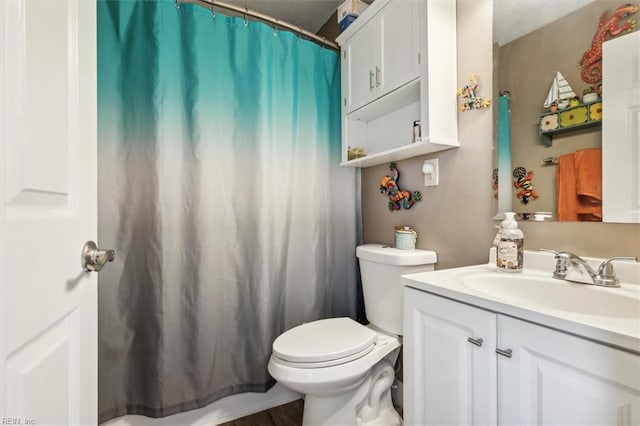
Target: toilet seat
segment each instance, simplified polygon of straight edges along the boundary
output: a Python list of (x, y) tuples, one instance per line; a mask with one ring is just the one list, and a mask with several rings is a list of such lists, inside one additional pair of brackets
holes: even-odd
[(374, 349), (377, 338), (376, 332), (348, 318), (331, 318), (308, 323), (295, 327), (279, 336), (273, 343), (273, 355), (284, 365), (299, 368), (315, 368), (328, 367), (346, 363), (360, 358), (368, 354)]

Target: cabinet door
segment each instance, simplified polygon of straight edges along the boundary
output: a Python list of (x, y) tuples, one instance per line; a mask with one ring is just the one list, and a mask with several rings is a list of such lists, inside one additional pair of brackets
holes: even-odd
[(352, 37), (344, 48), (346, 55), (345, 63), (346, 69), (347, 88), (346, 93), (346, 111), (350, 112), (362, 106), (373, 99), (375, 92), (375, 73), (374, 60), (375, 52), (374, 39), (373, 35), (376, 30), (374, 22), (370, 22), (364, 26)]
[(640, 425), (640, 358), (635, 355), (588, 341), (584, 339), (511, 318), (498, 316), (499, 349), (512, 349), (512, 358), (498, 356), (499, 392), (499, 409), (500, 425), (540, 424), (552, 425)]
[[(478, 425), (495, 424), (497, 416), (497, 403), (495, 347), (496, 314), (413, 289), (405, 288), (404, 347), (404, 419), (406, 425)], [(469, 338), (483, 340), (480, 347), (469, 342)]]
[(375, 65), (375, 84), (378, 90), (377, 96), (381, 96), (419, 77), (419, 16), (418, 3), (413, 1), (399, 1), (388, 4), (380, 13), (379, 22), (379, 31), (377, 43), (379, 47), (379, 57)]

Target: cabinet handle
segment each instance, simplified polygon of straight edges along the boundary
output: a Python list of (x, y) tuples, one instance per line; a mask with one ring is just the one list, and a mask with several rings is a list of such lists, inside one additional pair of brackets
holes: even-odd
[(481, 347), (483, 343), (483, 339), (481, 338), (475, 339), (471, 337), (470, 337), (466, 340), (470, 343), (479, 347)]
[(370, 91), (373, 90), (374, 86), (374, 81), (373, 83), (374, 75), (373, 71), (370, 70), (370, 74), (369, 78), (370, 84)]
[(376, 67), (376, 87), (379, 87), (381, 83), (380, 78), (381, 71), (379, 67), (377, 65)]
[(504, 350), (496, 348), (495, 352), (499, 355), (501, 355), (505, 357), (510, 358), (512, 357), (512, 350), (510, 349), (506, 349)]

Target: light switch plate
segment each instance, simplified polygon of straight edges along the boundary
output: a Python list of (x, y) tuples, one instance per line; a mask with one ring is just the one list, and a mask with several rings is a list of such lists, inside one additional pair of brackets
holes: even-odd
[(436, 159), (432, 159), (424, 161), (423, 171), (425, 166), (430, 165), (432, 166), (432, 173), (424, 173), (424, 186), (437, 186), (439, 183), (439, 162), (437, 158)]

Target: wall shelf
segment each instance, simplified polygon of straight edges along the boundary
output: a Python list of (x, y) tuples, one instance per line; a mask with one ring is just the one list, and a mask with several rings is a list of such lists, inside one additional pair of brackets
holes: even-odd
[(367, 121), (372, 121), (382, 116), (412, 103), (420, 101), (420, 78), (416, 78), (395, 90), (347, 114), (346, 118), (352, 120)]
[[(602, 101), (598, 100), (590, 103), (584, 103), (558, 111), (545, 113), (540, 116), (539, 131), (540, 135), (547, 146), (553, 145), (553, 136), (582, 129), (590, 128), (602, 125)], [(552, 127), (548, 130), (542, 130), (546, 127)]]
[(398, 161), (416, 156), (444, 150), (457, 147), (452, 145), (441, 144), (425, 141), (419, 141), (414, 143), (402, 145), (382, 152), (372, 154), (359, 158), (343, 162), (339, 165), (351, 167), (366, 167), (378, 165), (389, 162)]

